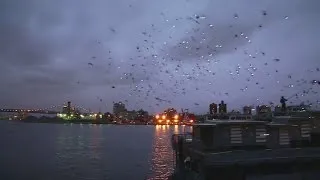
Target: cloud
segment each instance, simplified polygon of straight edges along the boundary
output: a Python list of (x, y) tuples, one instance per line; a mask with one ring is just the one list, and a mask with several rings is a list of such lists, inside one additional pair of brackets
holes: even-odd
[[(152, 1), (104, 1), (66, 0), (49, 1), (32, 0), (28, 1), (0, 1), (0, 81), (2, 85), (0, 98), (1, 106), (42, 107), (70, 100), (96, 110), (102, 107), (106, 112), (111, 110), (112, 101), (126, 100), (130, 109), (144, 107), (150, 110), (157, 111), (169, 106), (180, 108), (186, 107), (193, 111), (204, 112), (210, 102), (224, 100), (236, 108), (245, 104), (267, 103), (278, 99), (280, 95), (296, 93), (305, 87), (297, 86), (303, 79), (308, 80), (318, 77), (319, 58), (318, 53), (319, 42), (314, 40), (318, 38), (319, 22), (318, 1), (265, 1), (243, 0), (213, 1), (207, 0), (195, 1), (187, 0), (171, 1), (167, 0), (159, 2)], [(301, 101), (316, 100), (315, 96), (307, 95), (300, 98)], [(295, 87), (287, 88), (290, 84)], [(279, 62), (273, 61), (280, 58)], [(289, 73), (293, 78), (288, 78)]]

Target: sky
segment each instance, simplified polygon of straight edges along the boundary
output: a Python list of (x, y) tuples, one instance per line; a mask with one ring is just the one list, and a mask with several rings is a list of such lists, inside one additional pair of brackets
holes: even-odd
[(113, 102), (123, 101), (129, 110), (142, 108), (151, 112), (158, 112), (170, 107), (178, 109), (184, 108), (197, 113), (206, 113), (211, 102), (219, 103), (223, 99), (228, 105), (228, 109), (238, 109), (245, 105), (278, 104), (281, 96), (287, 97), (290, 104), (310, 103), (315, 108), (320, 107), (319, 84), (310, 82), (320, 80), (320, 40), (320, 13), (318, 9), (320, 2), (316, 0), (195, 0), (116, 0), (1, 0), (0, 8), (0, 108), (48, 108), (62, 105), (69, 101), (78, 106), (96, 111), (112, 111)]

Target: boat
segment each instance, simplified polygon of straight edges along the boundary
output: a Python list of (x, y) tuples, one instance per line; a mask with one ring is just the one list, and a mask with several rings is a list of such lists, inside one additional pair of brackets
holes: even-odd
[[(320, 133), (312, 125), (313, 121), (312, 118), (302, 119), (304, 118), (283, 117), (286, 121), (275, 121), (237, 120), (215, 120), (210, 122), (193, 124), (192, 133), (178, 134), (172, 135), (172, 146), (174, 151), (175, 161), (175, 171), (170, 179), (195, 179), (208, 180), (214, 179), (243, 180), (252, 177), (256, 177), (280, 174), (288, 175), (295, 173), (304, 174), (302, 175), (317, 173), (309, 179), (319, 179), (320, 175)], [(285, 179), (283, 175), (280, 179)]]

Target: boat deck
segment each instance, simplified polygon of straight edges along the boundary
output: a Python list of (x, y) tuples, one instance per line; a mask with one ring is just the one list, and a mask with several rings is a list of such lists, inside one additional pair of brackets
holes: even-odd
[(203, 165), (208, 166), (218, 166), (235, 165), (233, 164), (242, 165), (248, 165), (253, 164), (251, 165), (262, 163), (279, 163), (283, 162), (284, 163), (291, 162), (304, 161), (308, 161), (317, 159), (320, 160), (320, 148), (308, 147), (304, 148), (288, 148), (274, 149), (254, 150), (250, 151), (244, 150), (240, 150), (220, 152), (205, 152), (194, 150), (191, 153), (193, 154), (201, 160)]
[(178, 174), (184, 174), (184, 177), (188, 177), (191, 172), (196, 172), (200, 175), (202, 180), (216, 179), (237, 180), (243, 180), (248, 179), (248, 177), (256, 175), (261, 176), (280, 174), (289, 175), (294, 173), (307, 174), (314, 172), (317, 174), (310, 179), (314, 180), (320, 178), (320, 148), (310, 147), (305, 147), (303, 148), (294, 148), (272, 149), (248, 150), (238, 150), (219, 152), (206, 152), (189, 149), (185, 155), (190, 156), (194, 159), (191, 166), (192, 171), (188, 171), (181, 163), (183, 164), (180, 159), (180, 166), (176, 167)]

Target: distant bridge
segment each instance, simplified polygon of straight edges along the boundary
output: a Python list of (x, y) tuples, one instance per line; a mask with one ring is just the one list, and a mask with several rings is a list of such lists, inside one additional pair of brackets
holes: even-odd
[(46, 114), (56, 114), (60, 112), (56, 111), (42, 110), (26, 109), (0, 109), (0, 112), (5, 112), (20, 113), (31, 113)]
[[(61, 112), (63, 107), (67, 105), (65, 104), (62, 105), (52, 106), (48, 108), (29, 109), (19, 109), (21, 108), (13, 109), (12, 108), (10, 109), (4, 108), (0, 109), (0, 112), (17, 113), (29, 113), (46, 114), (56, 114)], [(83, 106), (74, 105), (72, 106), (80, 110), (87, 113), (90, 112), (88, 109), (81, 107)]]

